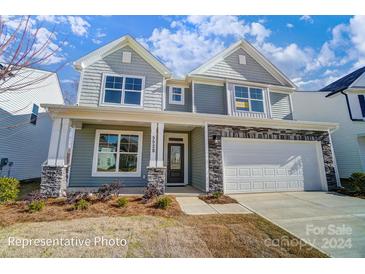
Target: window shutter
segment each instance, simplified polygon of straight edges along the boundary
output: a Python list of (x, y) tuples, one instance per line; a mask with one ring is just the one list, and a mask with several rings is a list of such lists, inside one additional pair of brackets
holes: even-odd
[(365, 117), (365, 96), (363, 95), (358, 95), (359, 100), (362, 113), (362, 116)]

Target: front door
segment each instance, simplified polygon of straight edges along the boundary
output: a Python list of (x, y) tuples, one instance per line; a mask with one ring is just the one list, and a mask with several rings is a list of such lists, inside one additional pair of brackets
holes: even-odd
[(170, 185), (180, 185), (184, 184), (184, 144), (180, 143), (169, 143), (168, 146), (167, 172), (167, 183)]

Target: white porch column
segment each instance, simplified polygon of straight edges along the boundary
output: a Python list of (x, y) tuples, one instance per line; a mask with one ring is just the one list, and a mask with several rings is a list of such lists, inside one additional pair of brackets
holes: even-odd
[(153, 122), (152, 124), (151, 122), (151, 137), (150, 154), (150, 158), (149, 167), (156, 167), (156, 156), (157, 138), (157, 123)]
[(67, 154), (69, 133), (70, 123), (70, 119), (60, 118), (56, 118), (53, 122), (50, 142), (47, 163), (48, 166), (64, 166), (67, 162)]
[(164, 165), (163, 159), (164, 141), (164, 123), (158, 123), (158, 139), (157, 156), (157, 167), (163, 167)]

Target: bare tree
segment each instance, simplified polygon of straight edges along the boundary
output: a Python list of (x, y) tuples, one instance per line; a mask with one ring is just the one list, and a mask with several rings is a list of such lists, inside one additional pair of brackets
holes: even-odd
[[(54, 29), (45, 36), (39, 32), (43, 29), (40, 27), (34, 27), (30, 16), (19, 18), (16, 28), (8, 28), (1, 16), (0, 17), (0, 59), (2, 63), (0, 63), (0, 94), (6, 92), (17, 91), (41, 82), (51, 75), (46, 74), (41, 76), (32, 75), (31, 70), (27, 70), (27, 68), (32, 68), (43, 64), (47, 64), (52, 56), (53, 56), (60, 50), (60, 46), (56, 46), (52, 41), (55, 36)], [(40, 35), (42, 35), (42, 39), (38, 39)]]

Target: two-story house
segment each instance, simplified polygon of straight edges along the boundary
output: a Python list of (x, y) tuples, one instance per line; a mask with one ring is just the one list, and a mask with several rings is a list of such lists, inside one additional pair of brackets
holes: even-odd
[(333, 133), (332, 138), (340, 176), (342, 178), (348, 178), (353, 172), (365, 172), (365, 66), (339, 79), (323, 88), (319, 91), (305, 92), (296, 92), (293, 98), (296, 119), (308, 119), (314, 121), (338, 122), (340, 126), (338, 130)]
[[(218, 191), (230, 193), (321, 190), (331, 190), (337, 187), (337, 177), (330, 136), (338, 124), (293, 120), (292, 94), (296, 91), (295, 85), (251, 45), (245, 41), (239, 41), (181, 79), (174, 79), (169, 69), (130, 36), (125, 36), (92, 52), (74, 63), (75, 67), (81, 73), (77, 106), (46, 105), (54, 120), (54, 124), (47, 165), (43, 167), (42, 192), (57, 196), (66, 188), (91, 188), (118, 180), (126, 187), (155, 187), (163, 192), (165, 187), (191, 185), (200, 190), (209, 192)], [(69, 127), (75, 128), (71, 163), (66, 163), (67, 133)], [(68, 180), (66, 175), (67, 165), (70, 169)]]

